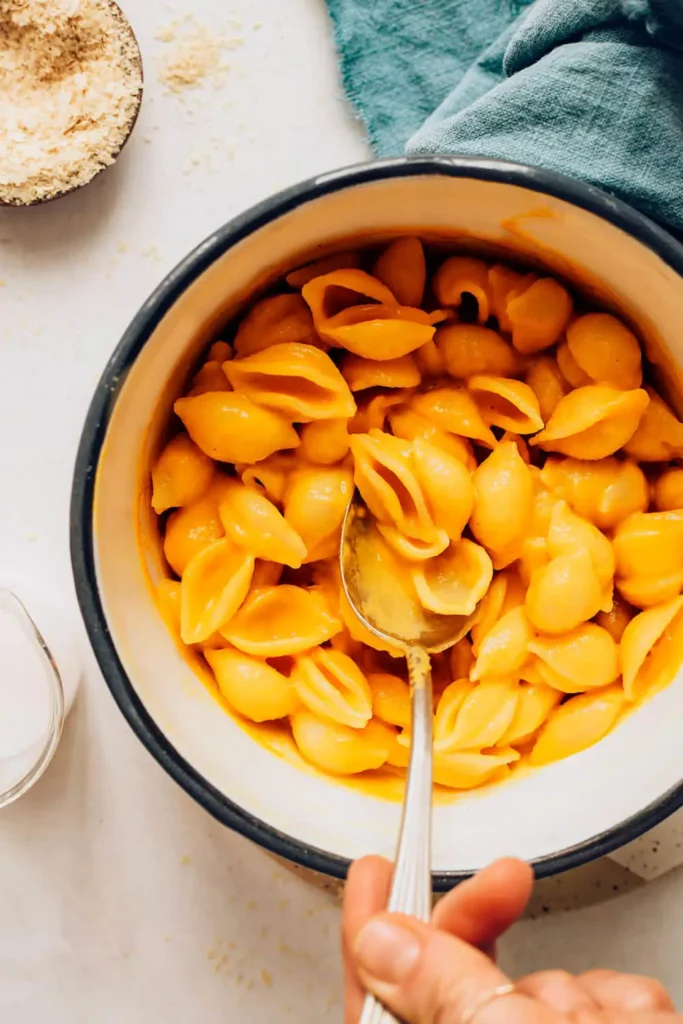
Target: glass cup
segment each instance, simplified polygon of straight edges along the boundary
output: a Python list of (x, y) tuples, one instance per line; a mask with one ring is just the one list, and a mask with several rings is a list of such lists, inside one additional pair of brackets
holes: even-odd
[(0, 809), (13, 802), (30, 789), (46, 769), (53, 757), (60, 739), (66, 712), (65, 692), (59, 669), (43, 635), (24, 604), (12, 590), (0, 587)]

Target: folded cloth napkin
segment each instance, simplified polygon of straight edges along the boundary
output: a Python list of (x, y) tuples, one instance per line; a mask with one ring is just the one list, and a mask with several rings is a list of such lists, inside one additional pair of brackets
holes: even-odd
[(683, 0), (376, 0), (327, 0), (334, 24), (345, 89), (366, 126), (371, 143), (379, 155), (457, 153), (512, 160), (568, 174), (610, 191), (678, 234), (683, 233)]

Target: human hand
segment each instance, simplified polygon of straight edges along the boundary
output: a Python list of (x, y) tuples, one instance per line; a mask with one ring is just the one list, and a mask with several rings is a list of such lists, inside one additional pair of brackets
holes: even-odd
[(346, 977), (346, 1024), (358, 1024), (365, 991), (372, 991), (398, 1018), (409, 1024), (631, 1024), (683, 1024), (662, 984), (652, 979), (605, 970), (590, 971), (575, 977), (563, 971), (544, 971), (524, 977), (514, 984), (495, 964), (495, 941), (523, 914), (534, 881), (531, 869), (521, 861), (507, 859), (498, 861), (448, 894), (436, 907), (430, 925), (399, 915), (384, 914), (391, 881), (391, 864), (380, 857), (367, 857), (355, 863), (350, 870), (344, 899), (343, 942)]

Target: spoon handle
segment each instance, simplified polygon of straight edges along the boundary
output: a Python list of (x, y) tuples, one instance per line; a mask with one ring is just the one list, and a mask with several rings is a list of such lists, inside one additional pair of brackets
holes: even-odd
[[(394, 872), (388, 907), (389, 912), (408, 914), (426, 922), (430, 919), (432, 901), (431, 880), (431, 829), (433, 754), (433, 715), (431, 669), (429, 656), (423, 648), (410, 647), (407, 657), (411, 688), (412, 720), (412, 739), (405, 797)], [(390, 1024), (396, 1020), (373, 995), (367, 995), (359, 1024)]]

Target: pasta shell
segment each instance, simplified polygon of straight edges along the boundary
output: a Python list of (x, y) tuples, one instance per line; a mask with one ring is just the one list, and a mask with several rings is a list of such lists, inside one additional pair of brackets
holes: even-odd
[(379, 361), (394, 360), (415, 351), (433, 339), (435, 330), (427, 314), (411, 307), (393, 306), (354, 307), (325, 322), (320, 328), (322, 336), (332, 343), (358, 356)]
[(178, 399), (174, 405), (174, 410), (185, 426), (191, 438), (205, 454), (215, 460), (236, 463), (252, 463), (257, 462), (282, 449), (297, 448), (300, 442), (297, 433), (288, 421), (280, 415), (253, 403), (246, 395), (232, 392), (210, 392), (195, 397)]
[(371, 398), (360, 401), (356, 415), (348, 423), (348, 430), (350, 434), (367, 433), (373, 429), (384, 430), (387, 418), (393, 408), (401, 406), (413, 395), (410, 390), (405, 391), (401, 389), (377, 394)]
[(205, 650), (204, 655), (214, 673), (219, 690), (228, 703), (240, 714), (255, 722), (273, 721), (287, 717), (300, 706), (296, 692), (291, 680), (264, 661), (230, 648), (219, 650)]
[(194, 503), (171, 514), (167, 520), (164, 541), (164, 554), (168, 563), (178, 576), (182, 576), (188, 564), (195, 555), (213, 542), (224, 536), (224, 530), (219, 515), (217, 501), (211, 496), (205, 496)]
[(354, 481), (368, 507), (377, 520), (394, 526), (405, 535), (429, 540), (433, 538), (434, 524), (421, 486), (417, 478), (413, 464), (411, 447), (401, 440), (379, 431), (372, 431), (368, 434), (356, 434), (351, 439), (351, 448), (355, 463)]
[(648, 671), (657, 653), (658, 646), (667, 633), (671, 633), (675, 621), (683, 608), (683, 597), (678, 597), (673, 600), (639, 613), (627, 625), (622, 636), (620, 646), (620, 657), (624, 690), (627, 701), (634, 701), (647, 689), (647, 685), (652, 679), (652, 673)]
[(254, 304), (239, 325), (235, 338), (235, 351), (238, 356), (245, 357), (283, 343), (314, 344), (317, 339), (310, 310), (300, 295), (289, 293), (265, 298)]
[(626, 444), (635, 432), (649, 402), (648, 394), (644, 390), (621, 391), (600, 385), (577, 388), (561, 400), (545, 429), (531, 439), (530, 444), (580, 459), (598, 460), (610, 455)]
[(372, 712), (383, 721), (401, 728), (409, 729), (411, 725), (411, 701), (410, 688), (406, 682), (398, 676), (388, 673), (373, 673), (368, 675), (367, 679), (372, 696)]
[(400, 304), (415, 307), (421, 306), (426, 282), (426, 264), (424, 251), (421, 241), (415, 237), (398, 238), (389, 244), (377, 260), (374, 267), (374, 275), (388, 287)]
[(433, 521), (438, 529), (444, 530), (453, 542), (459, 540), (473, 510), (474, 492), (469, 471), (460, 460), (421, 438), (416, 438), (412, 444), (413, 461), (418, 481), (427, 499)]
[(594, 616), (599, 611), (604, 600), (604, 591), (596, 572), (590, 553), (586, 550), (578, 550), (552, 559), (546, 566), (535, 571), (532, 576), (526, 599), (527, 614), (532, 624), (539, 630), (553, 635), (567, 633)]
[(243, 606), (222, 632), (226, 639), (234, 646), (248, 654), (268, 658), (286, 655), (295, 655), (325, 642), (342, 629), (342, 619), (332, 613), (323, 597), (303, 588), (291, 585), (280, 585), (253, 592)]
[(152, 472), (152, 508), (159, 514), (171, 508), (187, 506), (198, 500), (207, 490), (212, 480), (214, 472), (213, 462), (184, 434), (180, 434), (168, 442), (155, 463)]
[(448, 550), (441, 555), (412, 569), (411, 575), (419, 600), (423, 607), (438, 614), (469, 616), (475, 609), (477, 604), (483, 597), (491, 582), (493, 571), (491, 560), (484, 549), (471, 541), (464, 539), (452, 544)]
[(400, 406), (389, 413), (389, 420), (393, 434), (398, 437), (411, 441), (421, 437), (435, 447), (453, 456), (465, 465), (468, 470), (473, 471), (477, 464), (469, 441), (454, 434), (447, 433), (435, 427), (429, 419), (408, 407)]
[(467, 790), (472, 789), (492, 780), (494, 776), (512, 762), (519, 759), (519, 755), (513, 750), (492, 754), (456, 751), (446, 754), (436, 754), (434, 758), (434, 782), (439, 785), (458, 790)]
[(295, 711), (290, 720), (295, 742), (305, 759), (327, 772), (337, 775), (351, 775), (379, 768), (387, 762), (390, 750), (394, 747), (395, 735), (389, 727), (373, 719), (364, 729), (354, 729), (320, 717), (307, 710)]
[(449, 656), (449, 663), (451, 679), (455, 679), (468, 678), (475, 661), (471, 641), (464, 637), (451, 648)]
[(534, 686), (546, 686), (544, 677), (540, 670), (541, 660), (532, 654), (519, 671), (520, 679)]
[(232, 389), (223, 371), (221, 363), (217, 361), (206, 361), (192, 380), (190, 388), (187, 393), (187, 397), (193, 397), (210, 392), (220, 392), (231, 391)]
[(503, 264), (497, 264), (490, 267), (488, 276), (491, 311), (496, 318), (501, 330), (509, 333), (511, 329), (511, 324), (507, 315), (507, 304), (510, 299), (524, 292), (537, 279), (537, 275), (532, 273), (524, 275)]
[(307, 549), (306, 561), (314, 561), (320, 558), (336, 556), (340, 547), (342, 521), (353, 493), (353, 477), (351, 469), (339, 468), (305, 470), (297, 474), (287, 495), (284, 512), (285, 520), (302, 540)]
[(489, 374), (504, 377), (514, 376), (521, 372), (522, 364), (520, 356), (499, 334), (488, 328), (471, 324), (453, 324), (440, 327), (435, 334), (435, 341), (444, 361), (445, 367), (451, 376), (466, 379), (472, 376)]
[(528, 467), (521, 458), (515, 443), (505, 442), (483, 461), (473, 476), (475, 499), (470, 525), (475, 538), (491, 553), (495, 568), (503, 568), (518, 557), (522, 543), (530, 528), (532, 519), (534, 496), (533, 478)]
[(600, 583), (607, 595), (607, 606), (602, 611), (609, 611), (612, 604), (612, 585), (615, 569), (615, 558), (612, 544), (593, 524), (576, 515), (563, 500), (556, 503), (552, 513), (547, 536), (548, 551), (551, 559), (583, 549), (589, 552)]
[(440, 305), (458, 308), (462, 302), (463, 294), (467, 293), (473, 296), (477, 302), (479, 323), (485, 323), (490, 315), (488, 271), (488, 267), (482, 260), (465, 256), (453, 256), (444, 261), (436, 271), (432, 284), (435, 296)]
[(498, 741), (501, 746), (510, 746), (528, 741), (540, 728), (550, 713), (562, 701), (562, 694), (557, 690), (542, 684), (521, 684), (518, 689), (518, 700), (514, 716), (507, 730)]
[(177, 580), (162, 579), (156, 588), (157, 605), (166, 624), (174, 634), (180, 635), (181, 605), (181, 584)]
[(296, 568), (300, 567), (307, 554), (307, 544), (269, 499), (256, 490), (236, 481), (226, 480), (223, 485), (219, 512), (226, 535), (236, 544), (249, 551), (256, 557)]
[(411, 409), (430, 420), (441, 430), (472, 439), (492, 448), (496, 447), (496, 439), (482, 417), (472, 396), (465, 388), (451, 387), (433, 388), (423, 394), (415, 395), (410, 404)]
[(683, 456), (683, 425), (670, 408), (652, 388), (646, 388), (650, 401), (635, 431), (625, 445), (626, 452), (640, 462), (666, 461)]
[(657, 575), (665, 575), (672, 571), (683, 568), (683, 509), (670, 512), (637, 513), (622, 522), (615, 533), (613, 542), (618, 577), (626, 577)]
[(535, 572), (546, 566), (550, 560), (547, 537), (535, 535), (530, 535), (523, 540), (518, 564), (520, 576), (525, 586), (528, 587)]
[(476, 662), (470, 677), (474, 681), (489, 677), (513, 675), (526, 661), (531, 645), (533, 633), (523, 605), (504, 614), (485, 636), (480, 645)]
[(372, 387), (405, 388), (414, 387), (420, 384), (421, 376), (414, 359), (410, 354), (391, 360), (380, 361), (372, 359), (368, 359), (350, 354), (345, 357), (342, 364), (342, 373), (352, 392), (360, 391)]
[(317, 715), (356, 729), (363, 728), (372, 717), (372, 695), (366, 678), (351, 658), (336, 650), (320, 648), (296, 658), (291, 680), (297, 694), (304, 706)]
[(619, 643), (627, 625), (633, 616), (633, 611), (623, 599), (616, 593), (613, 600), (612, 608), (607, 612), (601, 611), (596, 617), (596, 622), (610, 634), (615, 642)]
[(328, 355), (313, 346), (292, 343), (273, 346), (262, 352), (224, 364), (224, 371), (235, 390), (247, 395), (254, 403), (272, 409), (298, 422), (353, 416), (357, 408), (346, 381)]
[(256, 590), (266, 587), (275, 586), (280, 582), (283, 572), (284, 567), (282, 563), (279, 563), (256, 559), (254, 571), (251, 584), (251, 589)]
[(357, 251), (344, 251), (319, 258), (287, 274), (285, 280), (291, 288), (300, 289), (311, 280), (331, 273), (338, 270), (355, 269), (361, 267), (361, 257)]
[(561, 459), (551, 457), (546, 460), (541, 476), (543, 484), (551, 491), (564, 498), (579, 515), (603, 530), (611, 530), (632, 513), (646, 510), (649, 502), (647, 481), (641, 469), (630, 459), (621, 461), (614, 458), (607, 458), (593, 462), (569, 458)]
[(683, 468), (676, 467), (665, 470), (656, 480), (653, 491), (653, 498), (655, 506), (658, 511), (669, 511), (683, 508)]
[(437, 705), (434, 722), (434, 752), (445, 753), (455, 749), (453, 742), (458, 716), (465, 700), (476, 689), (467, 678), (458, 678), (447, 686), (440, 698)]
[(642, 361), (640, 345), (634, 334), (614, 316), (604, 313), (591, 313), (577, 318), (567, 329), (567, 342), (570, 352), (578, 366), (592, 381), (625, 391), (640, 388), (642, 381)]
[(469, 379), (468, 387), (474, 395), (479, 409), (485, 422), (490, 426), (496, 426), (520, 434), (530, 434), (542, 429), (543, 425), (537, 398), (531, 388), (523, 382), (499, 377), (476, 376)]
[[(494, 575), (492, 582), (482, 600), (479, 607), (476, 620), (471, 630), (472, 644), (472, 651), (477, 655), (483, 640), (499, 620), (501, 616), (509, 577), (506, 572), (501, 572)], [(468, 668), (468, 672), (454, 673), (456, 677), (462, 675), (469, 676), (469, 671), (475, 660), (471, 658), (472, 663)]]
[(427, 342), (418, 349), (414, 351), (413, 356), (418, 369), (423, 376), (429, 376), (436, 377), (442, 375), (445, 371), (445, 365), (443, 355), (436, 343), (436, 334), (431, 340)]
[(618, 580), (617, 585), (624, 599), (634, 606), (641, 609), (649, 608), (671, 600), (681, 593), (683, 589), (683, 569), (679, 568), (661, 576), (653, 575), (636, 576)]
[(181, 586), (181, 637), (184, 643), (191, 644), (203, 642), (231, 620), (247, 596), (254, 569), (254, 558), (252, 554), (237, 547), (226, 537), (200, 550), (190, 561), (183, 574)]
[(381, 535), (392, 550), (404, 559), (410, 562), (421, 562), (438, 556), (449, 546), (450, 540), (448, 533), (444, 530), (435, 530), (429, 539), (424, 540), (407, 536), (395, 527), (387, 524), (377, 523), (377, 527)]
[(615, 723), (623, 706), (624, 694), (621, 686), (615, 685), (604, 689), (575, 696), (552, 711), (531, 752), (530, 759), (532, 765), (539, 766), (568, 757), (590, 747), (606, 735)]
[(340, 461), (349, 453), (350, 441), (346, 418), (334, 418), (327, 420), (319, 420), (303, 425), (300, 432), (301, 446), (300, 451), (306, 460), (319, 465), (331, 465)]
[(567, 388), (556, 360), (551, 356), (540, 356), (531, 363), (525, 377), (526, 383), (534, 393), (538, 402), (541, 419), (546, 422), (550, 419), (560, 401), (567, 393)]
[(294, 454), (273, 454), (267, 458), (252, 465), (248, 465), (241, 469), (240, 475), (243, 483), (250, 488), (261, 490), (271, 502), (277, 505), (281, 505), (292, 478), (301, 464)]
[(234, 352), (232, 346), (227, 342), (220, 340), (213, 343), (210, 347), (207, 354), (207, 360), (221, 364), (229, 359), (233, 358)]
[(573, 311), (573, 302), (567, 290), (558, 282), (551, 278), (540, 278), (532, 283), (525, 291), (509, 298), (506, 305), (506, 314), (511, 327), (513, 346), (522, 353), (534, 353), (549, 347), (559, 339), (568, 323)]
[(579, 388), (588, 385), (592, 383), (591, 379), (581, 368), (576, 362), (566, 341), (558, 346), (556, 354), (557, 362), (561, 373), (564, 378), (572, 388)]
[(302, 296), (311, 311), (316, 328), (320, 330), (321, 326), (341, 310), (356, 304), (367, 304), (368, 300), (382, 305), (397, 306), (397, 301), (394, 295), (381, 281), (361, 270), (352, 268), (338, 270), (313, 278), (302, 286)]
[[(568, 633), (557, 637), (538, 637), (531, 640), (528, 646), (529, 651), (534, 654), (560, 678), (559, 690), (566, 693), (574, 693), (606, 686), (619, 677), (618, 647), (608, 631), (593, 623), (586, 623)], [(556, 685), (549, 678), (550, 685)]]
[(519, 687), (516, 681), (504, 678), (484, 680), (467, 694), (457, 715), (451, 736), (449, 750), (478, 750), (494, 746), (509, 728), (515, 713), (518, 699)]

